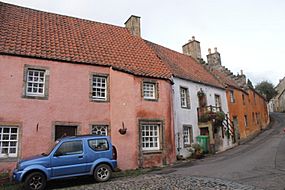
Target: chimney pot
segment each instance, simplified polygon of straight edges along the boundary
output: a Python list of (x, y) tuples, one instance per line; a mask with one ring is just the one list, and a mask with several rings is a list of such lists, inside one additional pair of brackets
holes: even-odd
[(192, 36), (192, 40), (194, 41), (195, 40), (195, 36)]
[(214, 48), (215, 52), (216, 54), (217, 52), (217, 47)]
[(208, 48), (208, 53), (211, 54), (211, 48)]
[(243, 70), (240, 71), (241, 75), (244, 75)]

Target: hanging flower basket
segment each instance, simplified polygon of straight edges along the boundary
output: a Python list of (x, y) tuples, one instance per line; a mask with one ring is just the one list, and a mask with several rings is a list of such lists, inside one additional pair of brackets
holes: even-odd
[(124, 122), (122, 122), (122, 128), (119, 129), (119, 132), (121, 135), (125, 135), (127, 131), (127, 128), (124, 127)]
[(220, 111), (219, 111), (214, 114), (216, 115), (215, 119), (221, 122), (225, 119), (225, 113)]
[(120, 130), (119, 128), (119, 132), (121, 135), (125, 135), (127, 131), (127, 128), (121, 128)]

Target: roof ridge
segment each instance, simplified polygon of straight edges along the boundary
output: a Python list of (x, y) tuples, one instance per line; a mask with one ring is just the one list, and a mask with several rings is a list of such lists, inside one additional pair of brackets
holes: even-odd
[(138, 76), (158, 78), (167, 80), (171, 80), (171, 73), (167, 67), (161, 62), (145, 42), (139, 37), (134, 36), (129, 32), (127, 28), (122, 27), (99, 22), (52, 13), (0, 2), (0, 16), (2, 19), (0, 23), (1, 30), (0, 31), (0, 53), (6, 55), (10, 55), (26, 57), (86, 64), (101, 66), (109, 66), (121, 71)]
[(81, 18), (73, 16), (61, 14), (59, 13), (50, 12), (43, 10), (41, 10), (33, 8), (17, 5), (10, 3), (8, 3), (0, 1), (0, 5), (3, 4), (5, 4), (9, 6), (13, 6), (21, 9), (26, 9), (31, 11), (35, 11), (35, 12), (47, 14), (52, 15), (57, 15), (57, 16), (69, 18), (82, 21), (87, 22), (91, 22), (95, 23), (94, 22), (98, 24), (106, 25), (114, 27), (118, 27), (119, 28), (128, 30), (125, 27), (112, 24), (101, 22), (98, 21), (85, 18)]
[(163, 48), (167, 49), (167, 50), (177, 54), (181, 54), (179, 55), (184, 56), (188, 58), (193, 60), (194, 61), (198, 64), (201, 64), (199, 62), (192, 57), (184, 54), (175, 50), (169, 48), (159, 44), (152, 42), (148, 40), (144, 39), (144, 40), (157, 46), (159, 46)]
[(184, 54), (163, 46), (146, 40), (144, 41), (152, 48), (155, 53), (170, 70), (173, 76), (187, 80), (191, 80), (193, 82), (200, 83), (205, 85), (212, 86), (218, 88), (224, 88), (222, 84), (205, 68), (203, 64), (200, 63), (193, 58)]

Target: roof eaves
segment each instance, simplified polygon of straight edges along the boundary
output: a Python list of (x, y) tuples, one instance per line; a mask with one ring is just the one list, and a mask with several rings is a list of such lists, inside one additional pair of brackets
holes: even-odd
[(225, 90), (225, 88), (221, 86), (216, 86), (212, 84), (207, 83), (199, 81), (195, 81), (195, 80), (184, 77), (179, 76), (177, 75), (173, 75), (174, 77), (185, 80), (195, 83), (204, 85), (209, 86), (216, 88), (222, 89)]
[(30, 58), (44, 60), (62, 62), (72, 64), (77, 64), (95, 66), (108, 67), (112, 67), (112, 69), (126, 73), (136, 76), (140, 77), (157, 78), (155, 79), (169, 80), (170, 82), (174, 82), (171, 80), (171, 76), (167, 77), (168, 76), (162, 76), (160, 77), (151, 75), (143, 74), (138, 74), (132, 71), (127, 69), (114, 66), (110, 64), (105, 64), (93, 62), (81, 62), (68, 60), (60, 59), (46, 58), (46, 57), (30, 55), (24, 55), (9, 53), (4, 52), (0, 52), (0, 55), (16, 56), (17, 57)]

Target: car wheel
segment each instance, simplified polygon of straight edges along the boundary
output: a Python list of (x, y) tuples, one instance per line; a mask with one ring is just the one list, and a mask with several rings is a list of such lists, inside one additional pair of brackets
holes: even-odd
[(112, 172), (110, 166), (109, 166), (105, 164), (99, 164), (101, 165), (97, 166), (94, 172), (94, 177), (97, 182), (104, 182), (109, 180), (111, 176)]
[(24, 182), (24, 185), (25, 189), (30, 190), (41, 190), (45, 189), (46, 183), (46, 178), (43, 173), (39, 172), (34, 172), (30, 174), (26, 177), (26, 178)]

